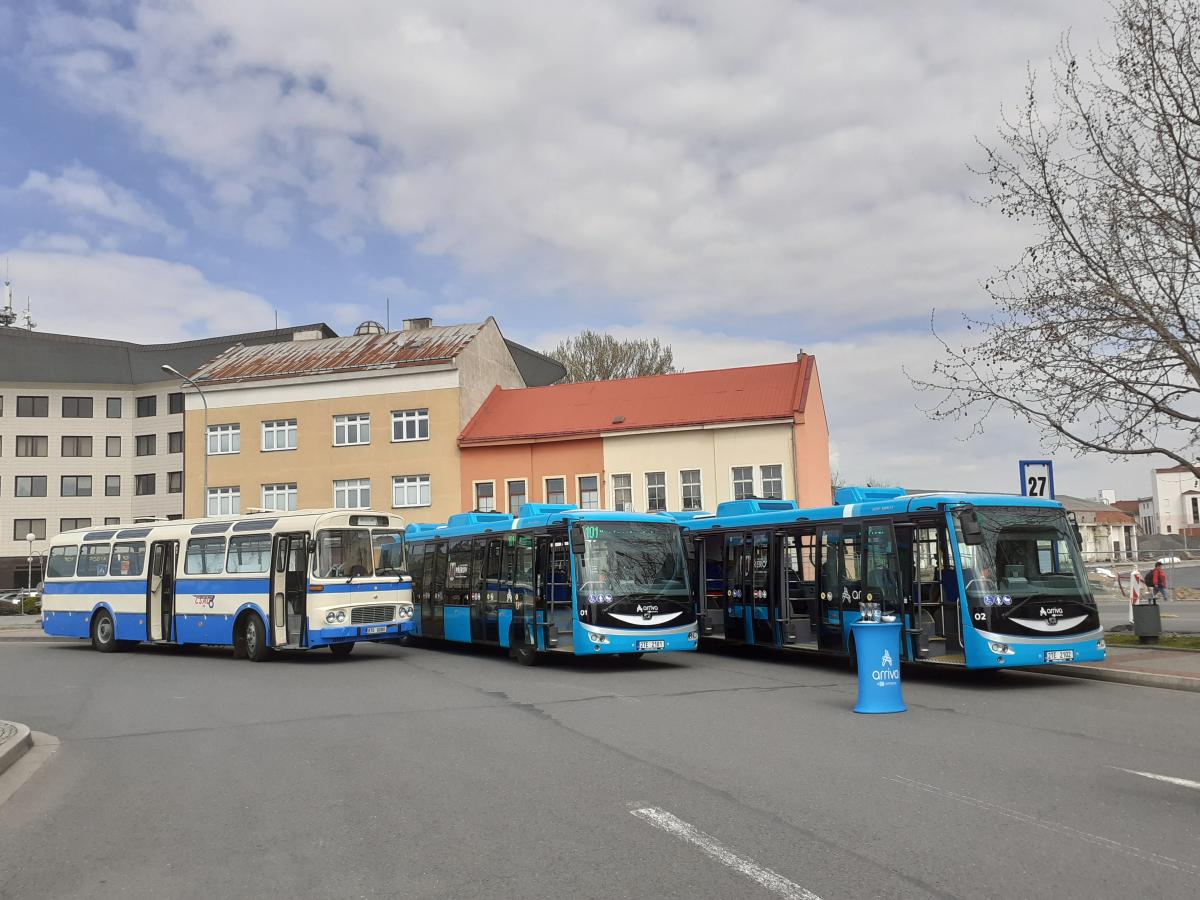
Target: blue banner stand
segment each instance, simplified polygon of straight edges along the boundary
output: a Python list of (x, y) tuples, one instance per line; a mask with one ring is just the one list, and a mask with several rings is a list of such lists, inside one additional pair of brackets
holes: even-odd
[(906, 711), (901, 689), (900, 664), (900, 649), (901, 623), (868, 623), (859, 621), (852, 624), (851, 628), (855, 643), (858, 667), (858, 700), (854, 709), (855, 713), (874, 714), (896, 713)]

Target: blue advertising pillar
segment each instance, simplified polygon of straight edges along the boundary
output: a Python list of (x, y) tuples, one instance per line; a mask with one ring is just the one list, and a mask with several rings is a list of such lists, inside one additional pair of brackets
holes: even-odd
[(851, 628), (855, 643), (858, 667), (858, 699), (854, 711), (858, 713), (875, 714), (907, 711), (902, 696), (900, 669), (900, 649), (901, 623), (872, 623), (859, 621), (854, 623)]

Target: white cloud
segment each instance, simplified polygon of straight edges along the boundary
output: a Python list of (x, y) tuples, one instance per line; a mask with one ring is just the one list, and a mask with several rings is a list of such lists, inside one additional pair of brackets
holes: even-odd
[(181, 237), (181, 232), (166, 221), (158, 212), (132, 192), (90, 168), (76, 164), (67, 167), (57, 177), (38, 170), (30, 171), (18, 189), (23, 192), (43, 195), (70, 215), (88, 220), (101, 220), (107, 225), (114, 223), (134, 230), (158, 234), (177, 242)]
[(32, 311), (40, 330), (150, 343), (164, 342), (270, 328), (274, 321), (270, 305), (257, 295), (212, 283), (197, 268), (160, 259), (102, 250), (52, 249), (14, 249), (3, 253), (10, 261), (15, 295), (32, 297)]

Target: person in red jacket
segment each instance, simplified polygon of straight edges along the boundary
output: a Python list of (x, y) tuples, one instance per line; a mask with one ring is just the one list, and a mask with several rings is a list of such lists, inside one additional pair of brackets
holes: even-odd
[(1156, 563), (1154, 567), (1148, 574), (1146, 579), (1146, 583), (1151, 589), (1151, 600), (1158, 600), (1161, 596), (1162, 602), (1167, 602), (1169, 599), (1167, 591), (1168, 585), (1168, 577), (1161, 561)]

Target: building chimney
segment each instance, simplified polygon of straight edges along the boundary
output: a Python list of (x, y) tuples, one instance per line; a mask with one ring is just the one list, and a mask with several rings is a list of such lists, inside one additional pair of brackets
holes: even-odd
[(408, 318), (403, 320), (403, 331), (415, 331), (427, 329), (432, 327), (433, 321), (431, 317), (417, 317), (415, 318)]

